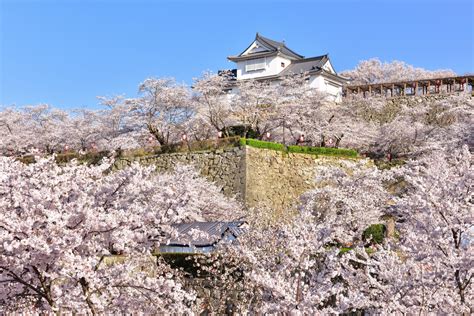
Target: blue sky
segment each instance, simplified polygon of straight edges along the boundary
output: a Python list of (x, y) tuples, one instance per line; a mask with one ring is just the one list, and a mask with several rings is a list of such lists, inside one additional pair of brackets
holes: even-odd
[(121, 94), (136, 96), (138, 84), (148, 77), (175, 77), (179, 82), (192, 83), (192, 78), (200, 76), (203, 71), (232, 68), (233, 64), (226, 60), (227, 56), (240, 53), (254, 38), (256, 32), (276, 40), (285, 40), (289, 47), (307, 57), (329, 53), (336, 71), (353, 68), (358, 61), (374, 57), (389, 61), (396, 59), (427, 69), (449, 68), (459, 73), (474, 72), (474, 35), (474, 0), (452, 0), (344, 1), (340, 0), (324, 1), (192, 1), (56, 0), (0, 0), (0, 105), (19, 105), (46, 103), (66, 109), (83, 107), (97, 108), (97, 96)]

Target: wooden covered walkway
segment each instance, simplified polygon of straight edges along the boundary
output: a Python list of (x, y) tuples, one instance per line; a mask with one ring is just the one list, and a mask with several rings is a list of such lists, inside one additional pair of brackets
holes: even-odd
[(392, 82), (361, 85), (348, 85), (343, 88), (343, 96), (348, 97), (362, 95), (363, 97), (376, 96), (394, 97), (399, 96), (410, 96), (451, 93), (465, 91), (473, 92), (474, 75), (464, 75), (466, 76), (448, 77), (443, 78), (423, 79), (410, 81)]

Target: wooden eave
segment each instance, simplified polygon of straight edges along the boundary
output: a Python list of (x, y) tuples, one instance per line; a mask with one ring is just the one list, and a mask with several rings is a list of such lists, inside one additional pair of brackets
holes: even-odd
[(229, 60), (235, 62), (247, 60), (255, 59), (259, 58), (270, 57), (278, 55), (279, 52), (278, 51), (274, 51), (272, 52), (262, 52), (251, 54), (240, 56), (230, 56), (226, 58)]

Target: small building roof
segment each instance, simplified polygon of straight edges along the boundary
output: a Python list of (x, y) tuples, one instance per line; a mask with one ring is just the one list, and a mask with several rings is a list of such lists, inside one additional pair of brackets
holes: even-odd
[[(173, 245), (182, 246), (189, 246), (189, 245), (198, 247), (211, 246), (217, 243), (226, 237), (226, 234), (230, 234), (235, 238), (242, 234), (243, 230), (241, 226), (245, 223), (241, 221), (237, 221), (233, 222), (199, 222), (181, 223), (170, 225), (177, 230), (177, 237), (170, 239), (167, 244), (169, 246)], [(198, 237), (193, 237), (193, 231), (197, 231), (204, 233)]]

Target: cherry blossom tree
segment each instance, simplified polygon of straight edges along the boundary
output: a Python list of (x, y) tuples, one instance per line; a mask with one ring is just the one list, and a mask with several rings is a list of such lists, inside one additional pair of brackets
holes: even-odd
[(272, 83), (254, 80), (246, 80), (238, 82), (237, 86), (238, 92), (233, 95), (231, 101), (231, 110), (239, 124), (244, 127), (244, 135), (247, 135), (248, 131), (252, 130), (256, 132), (259, 138), (268, 131), (270, 130), (273, 116), (276, 110), (276, 104), (275, 99), (280, 97), (277, 90), (278, 84), (272, 85)]
[(360, 310), (375, 313), (382, 311), (388, 314), (396, 313), (423, 314), (470, 314), (473, 310), (473, 258), (472, 254), (473, 240), (472, 190), (473, 182), (472, 156), (467, 146), (452, 151), (432, 153), (410, 162), (393, 172), (394, 176), (406, 181), (406, 193), (396, 198), (392, 212), (401, 218), (397, 226), (400, 238), (387, 244), (377, 246), (374, 253), (369, 255), (363, 248), (357, 248), (342, 257), (343, 277), (349, 286), (348, 291), (348, 303)]
[(376, 126), (372, 123), (365, 120), (362, 116), (357, 116), (352, 107), (345, 103), (337, 104), (327, 101), (324, 95), (317, 93), (313, 93), (308, 99), (299, 99), (297, 104), (285, 108), (282, 116), (286, 120), (285, 125), (290, 132), (291, 138), (293, 140), (297, 139), (299, 135), (304, 135), (308, 143), (314, 146), (319, 146), (323, 147), (328, 146), (338, 147), (363, 148), (373, 140), (376, 135)]
[(73, 149), (84, 152), (91, 149), (96, 146), (104, 132), (102, 128), (98, 112), (93, 110), (79, 109), (81, 110), (76, 110), (71, 114), (68, 126), (62, 126), (63, 130), (63, 133), (67, 134), (67, 142), (71, 147)]
[(307, 82), (308, 76), (305, 72), (302, 74), (292, 74), (271, 85), (267, 86), (267, 94), (272, 106), (267, 109), (265, 120), (261, 120), (259, 129), (262, 135), (269, 131), (273, 134), (272, 139), (284, 143), (292, 143), (286, 136), (288, 131), (290, 135), (290, 139), (295, 139), (300, 135), (296, 135), (302, 127), (298, 125), (298, 120), (304, 110), (308, 110), (307, 106), (311, 97), (318, 96), (313, 99), (318, 100), (322, 96), (311, 90)]
[(146, 146), (149, 137), (152, 136), (143, 124), (134, 115), (132, 106), (130, 102), (121, 96), (108, 97), (99, 97), (101, 104), (106, 108), (95, 112), (97, 116), (100, 129), (99, 137), (95, 143), (97, 147), (103, 150), (122, 150), (139, 148)]
[(225, 73), (216, 76), (206, 72), (203, 77), (195, 81), (193, 87), (197, 94), (195, 98), (199, 108), (198, 113), (217, 131), (222, 131), (225, 135), (229, 135), (229, 127), (239, 125), (244, 127), (243, 135), (251, 130), (257, 133), (256, 138), (262, 138), (268, 131), (273, 135), (272, 139), (280, 141), (284, 139), (282, 135), (285, 128), (292, 133), (292, 122), (288, 118), (289, 114), (296, 116), (298, 105), (306, 105), (305, 100), (310, 94), (310, 88), (306, 81), (308, 75), (304, 74), (291, 75), (277, 82), (270, 83), (254, 80), (237, 81)]
[(474, 269), (473, 242), (474, 238), (473, 225), (473, 199), (474, 175), (471, 152), (466, 146), (449, 152), (436, 152), (409, 163), (398, 171), (408, 183), (408, 194), (398, 200), (399, 215), (409, 223), (401, 227), (403, 249), (418, 265), (423, 277), (417, 282), (418, 300), (426, 310), (433, 310), (444, 313), (473, 313), (474, 292), (473, 287)]
[(229, 127), (236, 124), (231, 111), (231, 101), (229, 91), (232, 87), (233, 83), (231, 76), (225, 73), (217, 75), (206, 71), (201, 77), (194, 80), (193, 89), (195, 93), (192, 100), (195, 102), (196, 114), (195, 120), (199, 122), (205, 122), (204, 127), (209, 126), (213, 128), (215, 133), (221, 131), (225, 137), (229, 135)]
[(161, 146), (167, 146), (169, 143), (178, 139), (178, 135), (179, 127), (189, 121), (194, 112), (192, 106), (189, 89), (183, 85), (179, 85), (171, 78), (158, 79), (154, 78), (149, 78), (140, 84), (139, 91), (142, 96), (138, 98), (130, 99), (126, 99), (126, 104), (129, 105), (137, 122), (146, 128), (156, 139)]
[(417, 68), (402, 61), (382, 62), (376, 58), (360, 61), (355, 69), (340, 72), (340, 75), (352, 79), (352, 84), (370, 84), (384, 82), (393, 82), (410, 80), (435, 78), (456, 76), (456, 73), (451, 70), (436, 70), (432, 71), (421, 68)]
[(26, 128), (28, 120), (24, 112), (12, 107), (8, 107), (3, 109), (0, 113), (0, 152), (5, 155), (11, 155), (21, 153), (27, 151), (27, 148), (34, 143), (33, 134), (31, 130)]
[(65, 132), (69, 123), (69, 117), (66, 112), (53, 108), (46, 104), (41, 104), (33, 106), (27, 106), (21, 109), (13, 108), (8, 108), (1, 112), (0, 117), (0, 131), (2, 138), (1, 143), (3, 152), (7, 151), (15, 154), (28, 152), (33, 147), (43, 151), (49, 153), (62, 149), (64, 142), (67, 137)]
[(289, 132), (290, 138), (280, 136), (278, 140), (286, 143), (293, 144), (303, 134), (307, 145), (317, 146), (346, 147), (358, 149), (365, 149), (369, 144), (373, 142), (377, 135), (377, 126), (358, 111), (354, 105), (347, 101), (337, 104), (330, 100), (326, 94), (311, 89), (304, 83), (299, 83), (304, 77), (299, 78), (291, 78), (290, 85), (296, 85), (288, 91), (290, 96), (294, 93), (294, 97), (286, 98), (277, 98), (280, 105), (278, 106), (277, 115), (280, 119), (280, 126)]
[(69, 313), (117, 313), (142, 312), (152, 313), (173, 311), (186, 313), (190, 312), (190, 304), (194, 298), (193, 292), (183, 290), (179, 272), (171, 270), (168, 265), (151, 258), (151, 250), (159, 245), (149, 239), (166, 234), (174, 234), (169, 224), (183, 221), (215, 219), (239, 209), (239, 205), (232, 200), (223, 197), (213, 185), (196, 177), (189, 167), (179, 167), (172, 173), (156, 174), (153, 167), (141, 167), (137, 163), (121, 171), (109, 172), (110, 163), (90, 167), (76, 164), (56, 165), (53, 158), (40, 160), (35, 164), (25, 165), (10, 158), (0, 157), (0, 259), (0, 309), (2, 313), (27, 311)]
[(39, 105), (20, 108), (7, 108), (0, 112), (0, 132), (2, 136), (0, 145), (3, 153), (21, 154), (28, 153), (35, 148), (46, 153), (61, 152), (66, 150), (85, 151), (93, 149), (108, 150), (125, 149), (142, 147), (144, 139), (150, 134), (131, 119), (130, 111), (121, 98), (116, 97), (109, 99), (101, 98), (102, 102), (107, 108), (103, 110), (89, 110), (81, 109), (68, 112), (58, 110), (47, 105)]
[[(415, 157), (425, 152), (433, 150), (440, 150), (452, 148), (458, 148), (470, 141), (470, 131), (471, 127), (473, 99), (469, 96), (465, 95), (453, 95), (442, 100), (434, 101), (426, 100), (414, 106), (400, 105), (391, 116), (391, 117), (373, 120), (378, 126), (378, 130), (376, 136), (368, 150), (389, 153), (393, 155), (402, 155), (410, 157)], [(391, 110), (387, 107), (381, 111)]]
[(28, 106), (24, 108), (25, 113), (27, 116), (29, 125), (25, 128), (30, 128), (35, 136), (35, 143), (47, 153), (51, 153), (64, 148), (62, 148), (66, 143), (66, 134), (62, 132), (61, 128), (68, 125), (69, 117), (67, 112), (54, 108), (46, 104), (42, 104), (34, 106)]

